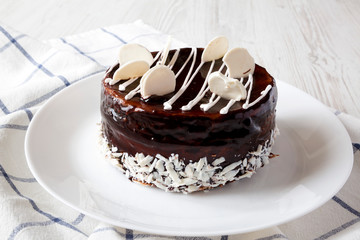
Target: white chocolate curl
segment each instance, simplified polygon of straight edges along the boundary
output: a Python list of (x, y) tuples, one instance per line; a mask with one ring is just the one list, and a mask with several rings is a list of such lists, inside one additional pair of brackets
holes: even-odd
[(219, 72), (213, 72), (209, 77), (209, 85), (210, 91), (216, 94), (225, 99), (239, 101), (245, 99), (247, 94), (245, 87), (241, 84), (239, 80), (227, 77), (221, 73)]
[(237, 78), (246, 77), (251, 74), (253, 74), (255, 67), (255, 63), (253, 58), (252, 57), (245, 48), (234, 48), (227, 52), (223, 58), (223, 60), (227, 67), (229, 72), (229, 76), (232, 78)]
[(153, 58), (151, 53), (143, 46), (138, 44), (132, 43), (128, 44), (126, 44), (120, 47), (119, 52), (119, 56), (118, 61), (119, 59), (120, 66), (125, 64), (131, 61), (137, 60), (141, 60), (145, 61), (150, 65), (152, 64), (154, 59)]
[(115, 84), (121, 80), (125, 80), (127, 79), (140, 77), (144, 75), (149, 69), (149, 65), (148, 62), (141, 60), (135, 60), (127, 63), (121, 66), (120, 67), (120, 68), (116, 70), (113, 76), (113, 79), (108, 83), (111, 85)]
[(172, 92), (175, 90), (176, 81), (174, 72), (168, 67), (163, 65), (157, 65), (149, 70), (141, 79), (140, 82), (140, 91), (141, 95), (143, 98), (147, 98), (151, 96), (152, 95), (162, 96)]
[(210, 41), (205, 48), (202, 55), (201, 61), (204, 62), (212, 61), (223, 57), (227, 51), (229, 46), (227, 38), (223, 36), (218, 36)]

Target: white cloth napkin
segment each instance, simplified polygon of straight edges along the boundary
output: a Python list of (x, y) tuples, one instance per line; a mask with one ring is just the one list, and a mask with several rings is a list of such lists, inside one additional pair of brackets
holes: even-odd
[[(276, 239), (360, 239), (360, 190), (358, 183), (360, 179), (360, 120), (337, 111), (333, 111), (347, 128), (352, 140), (355, 158), (354, 167), (350, 178), (341, 191), (324, 205), (311, 213), (289, 223), (252, 233), (228, 236), (206, 237), (168, 237), (149, 234), (113, 226), (95, 220), (76, 211), (60, 202), (49, 194), (36, 182), (28, 168), (24, 153), (24, 139), (29, 123), (36, 112), (51, 96), (72, 84), (100, 72), (104, 72), (107, 67), (115, 62), (117, 49), (125, 43), (134, 42), (140, 43), (152, 50), (157, 50), (163, 47), (167, 39), (166, 35), (138, 21), (133, 23), (102, 28), (78, 35), (43, 41), (39, 41), (0, 24), (0, 213), (0, 239), (137, 239), (249, 239), (265, 240)], [(186, 45), (175, 40), (173, 44), (180, 47)]]

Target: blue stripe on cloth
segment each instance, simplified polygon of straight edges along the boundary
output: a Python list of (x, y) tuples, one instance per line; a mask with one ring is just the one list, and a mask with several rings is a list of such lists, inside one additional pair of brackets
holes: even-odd
[(126, 229), (126, 233), (125, 238), (127, 240), (133, 240), (134, 238), (133, 234), (133, 230), (129, 229)]
[(353, 151), (354, 153), (360, 150), (360, 143), (352, 143), (353, 147)]
[(285, 235), (281, 234), (276, 234), (266, 237), (264, 237), (256, 239), (257, 240), (266, 240), (281, 239), (288, 239)]
[(120, 237), (128, 239), (130, 238), (126, 238), (132, 236), (131, 240), (132, 239), (152, 238), (160, 239), (163, 238), (169, 239), (184, 240), (211, 240), (211, 238), (205, 237), (184, 237), (178, 236), (172, 237), (160, 235), (148, 234), (143, 233), (139, 234), (129, 233), (133, 230), (126, 229), (127, 233), (126, 234), (122, 233), (115, 228), (113, 227), (103, 227), (105, 228), (100, 228), (95, 230), (92, 234), (107, 231), (113, 231), (117, 233)]
[[(61, 86), (49, 92), (44, 95), (41, 96), (36, 99), (29, 102), (20, 107), (16, 110), (14, 112), (21, 110), (23, 110), (34, 106), (46, 100), (57, 93), (58, 92), (66, 87), (67, 86)], [(11, 112), (10, 111), (6, 109), (6, 111), (2, 110), (7, 114), (13, 113)], [(0, 98), (0, 107), (2, 102)], [(6, 106), (4, 105), (3, 105), (4, 107)]]
[[(41, 69), (39, 68), (37, 68), (33, 70), (27, 78), (17, 85), (19, 86), (29, 81), (35, 74), (37, 72)], [(56, 52), (52, 54), (41, 63), (41, 65), (43, 65), (50, 59), (58, 53), (59, 52)]]
[[(4, 50), (13, 45), (13, 42), (9, 41), (11, 42), (9, 42), (2, 47), (0, 48), (0, 52), (1, 54)], [(18, 40), (26, 36), (25, 34), (22, 34), (14, 38), (14, 40)]]
[(24, 110), (28, 117), (29, 121), (31, 121), (33, 117), (33, 115), (31, 111), (32, 110), (26, 109), (24, 109)]
[(49, 92), (44, 95), (41, 96), (36, 99), (32, 100), (33, 101), (28, 102), (22, 106), (20, 107), (16, 110), (14, 111), (17, 111), (32, 107), (48, 99), (52, 96), (54, 95), (61, 90), (67, 87), (65, 86), (61, 86), (57, 88), (56, 88)]
[(359, 212), (351, 207), (339, 198), (336, 196), (335, 195), (332, 199), (341, 206), (345, 209), (347, 210), (358, 217), (360, 217), (360, 212)]
[(71, 223), (71, 224), (75, 225), (79, 225), (77, 224), (81, 223), (85, 216), (84, 214), (80, 213), (76, 219), (72, 222)]
[(14, 228), (12, 232), (8, 238), (8, 240), (10, 240), (15, 239), (16, 235), (22, 230), (29, 227), (40, 226), (47, 226), (55, 223), (52, 221), (46, 221), (44, 222), (30, 222), (22, 223), (15, 228)]
[(2, 32), (17, 49), (35, 66), (41, 70), (47, 75), (51, 77), (56, 77), (62, 81), (66, 86), (70, 85), (69, 81), (64, 77), (60, 75), (58, 75), (56, 76), (41, 64), (37, 63), (30, 55), (17, 41), (17, 40), (12, 37), (4, 28), (0, 26), (0, 32)]
[[(178, 236), (174, 237), (174, 239), (179, 240), (212, 240), (211, 238), (205, 237), (185, 237)], [(135, 235), (135, 238), (137, 238), (137, 235)]]
[(103, 28), (100, 28), (102, 31), (112, 36), (124, 44), (128, 43), (125, 41), (120, 37), (114, 33), (111, 32)]
[(48, 218), (53, 222), (61, 225), (80, 233), (88, 237), (85, 233), (80, 230), (72, 225), (66, 222), (59, 218), (55, 217), (50, 214), (43, 211), (39, 208), (35, 202), (35, 201), (30, 198), (25, 196), (17, 189), (16, 185), (12, 182), (10, 178), (0, 163), (0, 172), (13, 190), (17, 195), (27, 200), (35, 211), (44, 216)]
[(333, 113), (337, 116), (340, 115), (342, 112), (338, 110), (337, 110)]
[(71, 47), (77, 51), (79, 53), (85, 57), (89, 59), (99, 65), (103, 67), (105, 67), (93, 58), (90, 56), (86, 54), (84, 54), (86, 53), (82, 51), (76, 46), (75, 45), (68, 42), (63, 38), (60, 38), (61, 41), (65, 44)]
[(28, 126), (13, 124), (2, 124), (1, 126), (0, 124), (0, 129), (10, 129), (23, 130), (27, 130)]
[[(13, 176), (8, 174), (8, 177), (12, 180), (22, 182), (30, 183), (37, 182), (35, 178), (22, 178)], [(0, 176), (3, 176), (2, 172), (1, 174), (0, 172)]]
[(360, 221), (360, 218), (355, 218), (357, 219), (354, 219), (328, 232), (313, 240), (323, 240), (328, 238), (342, 231)]
[(95, 230), (93, 233), (93, 234), (96, 233), (107, 231), (113, 231), (115, 232), (122, 237), (125, 237), (125, 234), (118, 231), (116, 228), (112, 227), (103, 227), (105, 228), (100, 228)]
[(9, 114), (10, 112), (3, 102), (2, 102), (0, 98), (0, 108), (5, 114)]

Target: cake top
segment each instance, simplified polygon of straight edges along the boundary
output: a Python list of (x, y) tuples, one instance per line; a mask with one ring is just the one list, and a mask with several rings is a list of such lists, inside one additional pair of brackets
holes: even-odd
[(154, 107), (158, 110), (168, 111), (195, 112), (227, 114), (230, 109), (245, 110), (262, 101), (271, 90), (274, 84), (273, 78), (262, 68), (256, 65), (253, 59), (245, 48), (234, 48), (228, 51), (228, 41), (224, 36), (213, 38), (204, 49), (194, 48), (189, 48), (170, 50), (171, 40), (170, 38), (162, 51), (150, 53), (146, 48), (138, 44), (124, 44), (120, 49), (117, 63), (107, 71), (105, 81), (118, 97), (122, 98), (126, 101), (130, 101), (139, 106), (145, 103)]

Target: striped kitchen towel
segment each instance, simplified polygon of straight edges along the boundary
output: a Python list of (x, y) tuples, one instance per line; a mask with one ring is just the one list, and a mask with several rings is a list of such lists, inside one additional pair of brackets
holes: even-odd
[[(142, 239), (273, 239), (360, 239), (360, 189), (358, 185), (360, 178), (360, 121), (338, 111), (334, 111), (347, 129), (351, 137), (355, 158), (353, 171), (350, 178), (341, 191), (323, 206), (309, 214), (291, 222), (275, 227), (241, 235), (206, 237), (182, 237), (162, 236), (139, 232), (129, 229), (125, 229), (100, 222), (82, 214), (65, 205), (53, 197), (42, 188), (33, 177), (27, 166), (24, 151), (24, 139), (29, 123), (40, 107), (52, 96), (68, 86), (98, 73), (104, 72), (115, 60), (118, 48), (125, 43), (134, 42), (140, 43), (151, 50), (160, 50), (167, 40), (166, 35), (138, 21), (133, 23), (101, 28), (82, 34), (44, 41), (39, 41), (0, 24), (0, 213), (0, 239)], [(180, 47), (186, 45), (175, 39), (174, 44)]]

